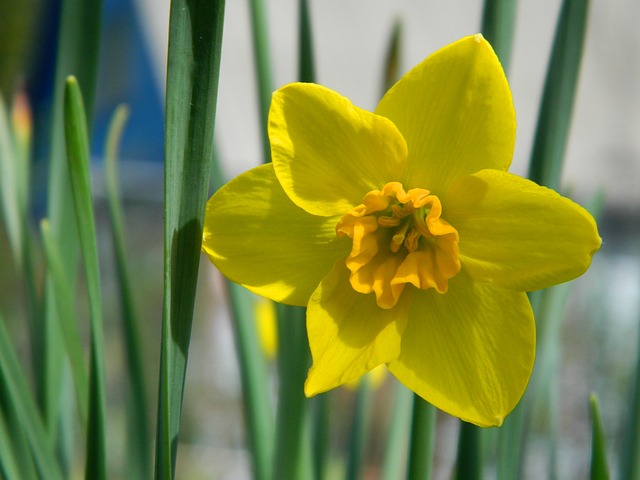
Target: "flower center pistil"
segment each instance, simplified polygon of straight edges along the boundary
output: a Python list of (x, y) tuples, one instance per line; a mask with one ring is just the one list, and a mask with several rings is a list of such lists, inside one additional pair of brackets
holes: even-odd
[(383, 308), (392, 308), (397, 302), (406, 284), (410, 283), (421, 289), (433, 288), (440, 293), (447, 292), (448, 280), (459, 272), (458, 246), (459, 236), (455, 228), (441, 218), (442, 210), (440, 200), (425, 189), (415, 188), (405, 192), (400, 182), (389, 182), (380, 190), (373, 190), (365, 195), (361, 204), (345, 214), (335, 227), (338, 236), (348, 236), (353, 240), (351, 252), (345, 263), (351, 272), (350, 282), (355, 291), (362, 293), (376, 293), (376, 303)]

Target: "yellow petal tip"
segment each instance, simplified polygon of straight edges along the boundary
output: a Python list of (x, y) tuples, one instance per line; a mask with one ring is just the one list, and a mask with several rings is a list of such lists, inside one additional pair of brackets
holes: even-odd
[(311, 384), (309, 376), (308, 376), (305, 382), (304, 387), (304, 394), (306, 398), (310, 398), (315, 396), (319, 393), (321, 393), (317, 388), (313, 388)]

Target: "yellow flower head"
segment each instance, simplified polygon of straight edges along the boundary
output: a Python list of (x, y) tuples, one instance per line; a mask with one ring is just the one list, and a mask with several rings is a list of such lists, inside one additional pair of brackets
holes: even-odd
[(481, 35), (464, 38), (434, 53), (411, 71), (386, 93), (373, 114), (356, 107), (346, 98), (320, 85), (290, 84), (273, 93), (269, 123), (273, 163), (252, 169), (236, 178), (212, 197), (207, 206), (203, 249), (224, 275), (257, 293), (283, 303), (307, 306), (307, 329), (313, 360), (304, 389), (309, 396), (346, 384), (383, 363), (406, 386), (442, 410), (481, 426), (500, 425), (522, 396), (532, 370), (535, 353), (535, 324), (526, 292), (570, 280), (585, 272), (601, 242), (594, 220), (583, 208), (553, 191), (507, 172), (514, 150), (516, 122), (510, 89), (495, 53)]

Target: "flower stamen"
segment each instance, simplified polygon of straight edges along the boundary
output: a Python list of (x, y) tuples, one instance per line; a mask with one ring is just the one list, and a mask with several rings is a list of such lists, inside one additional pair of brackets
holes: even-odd
[(347, 267), (351, 270), (350, 283), (355, 290), (362, 293), (375, 293), (378, 305), (383, 308), (392, 308), (397, 302), (406, 284), (410, 283), (420, 289), (434, 288), (438, 293), (446, 293), (449, 279), (459, 273), (458, 244), (459, 238), (457, 230), (441, 218), (442, 208), (439, 198), (425, 189), (414, 188), (406, 192), (399, 182), (390, 182), (381, 189), (369, 192), (363, 198), (363, 203), (346, 213), (335, 227), (339, 236), (348, 236), (353, 239), (352, 251), (346, 261)]
[(408, 230), (411, 225), (411, 220), (405, 220), (400, 228), (394, 236), (393, 234), (392, 241), (390, 247), (394, 253), (399, 251), (405, 240)]

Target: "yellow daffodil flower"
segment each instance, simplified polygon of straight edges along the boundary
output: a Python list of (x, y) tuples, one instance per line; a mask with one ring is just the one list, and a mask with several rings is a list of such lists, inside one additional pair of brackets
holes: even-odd
[(413, 69), (385, 94), (374, 113), (362, 110), (336, 92), (315, 84), (290, 84), (274, 92), (268, 121), (273, 163), (254, 168), (231, 181), (211, 198), (207, 205), (203, 249), (224, 275), (261, 295), (286, 304), (307, 306), (307, 327), (313, 362), (304, 388), (309, 397), (346, 383), (383, 364), (406, 386), (437, 407), (464, 420), (483, 426), (500, 425), (522, 396), (531, 373), (535, 354), (535, 323), (526, 292), (569, 281), (585, 272), (601, 242), (594, 219), (580, 206), (553, 191), (507, 172), (514, 152), (516, 120), (509, 86), (495, 53), (481, 35), (464, 38), (434, 53)]

